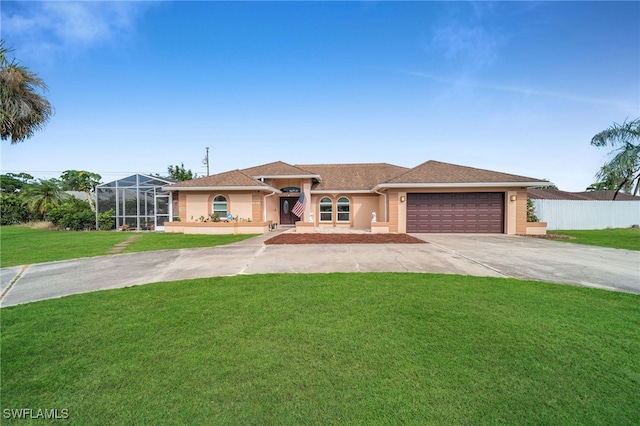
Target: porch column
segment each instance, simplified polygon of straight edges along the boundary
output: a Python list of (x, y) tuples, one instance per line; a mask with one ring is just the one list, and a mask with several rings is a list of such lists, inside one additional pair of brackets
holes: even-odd
[(303, 217), (301, 220), (303, 219), (308, 221), (310, 217), (310, 213), (312, 212), (311, 197), (310, 191), (311, 189), (311, 182), (309, 179), (305, 179), (302, 184), (301, 190), (304, 194), (306, 202), (305, 203)]

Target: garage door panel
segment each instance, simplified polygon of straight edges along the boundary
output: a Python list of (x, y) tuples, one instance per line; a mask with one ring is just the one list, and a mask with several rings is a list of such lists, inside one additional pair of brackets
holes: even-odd
[(502, 233), (504, 225), (504, 193), (410, 193), (407, 197), (407, 232), (464, 233)]

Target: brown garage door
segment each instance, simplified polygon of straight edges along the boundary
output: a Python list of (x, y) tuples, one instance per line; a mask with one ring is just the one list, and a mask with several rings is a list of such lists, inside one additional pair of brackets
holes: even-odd
[(504, 193), (486, 193), (411, 193), (407, 195), (407, 232), (412, 233), (502, 233), (504, 220)]

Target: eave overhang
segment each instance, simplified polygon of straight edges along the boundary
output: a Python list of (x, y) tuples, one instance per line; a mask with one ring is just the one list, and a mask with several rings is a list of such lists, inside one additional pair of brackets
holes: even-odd
[(166, 191), (209, 191), (251, 191), (270, 192), (281, 193), (281, 191), (277, 189), (270, 186), (213, 186), (191, 187), (178, 187), (166, 186), (161, 188)]
[(252, 175), (252, 177), (259, 180), (262, 179), (298, 179), (296, 178), (304, 179), (306, 178), (311, 179), (315, 179), (319, 182), (322, 182), (321, 176), (317, 174), (306, 174), (304, 175)]
[(432, 188), (468, 188), (489, 187), (493, 188), (502, 187), (529, 187), (546, 186), (551, 183), (547, 181), (541, 181), (537, 182), (476, 182), (454, 183), (456, 182), (448, 183), (385, 183), (377, 185), (373, 188), (373, 192), (382, 189), (397, 189), (402, 188), (419, 189), (423, 188), (427, 189)]
[(368, 189), (360, 190), (347, 190), (336, 189), (332, 190), (310, 190), (311, 194), (337, 194), (335, 193), (344, 194), (371, 194), (373, 190), (366, 190)]

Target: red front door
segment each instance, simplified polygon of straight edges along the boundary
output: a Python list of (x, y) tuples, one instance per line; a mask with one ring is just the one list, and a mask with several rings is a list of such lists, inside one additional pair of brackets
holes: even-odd
[(296, 222), (300, 220), (296, 215), (291, 212), (297, 201), (299, 197), (281, 197), (280, 200), (280, 225), (292, 225)]

